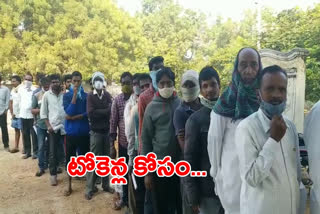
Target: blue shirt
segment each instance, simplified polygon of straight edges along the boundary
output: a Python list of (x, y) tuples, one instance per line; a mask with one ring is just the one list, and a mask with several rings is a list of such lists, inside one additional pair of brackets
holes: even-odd
[(189, 117), (195, 112), (191, 107), (187, 105), (183, 102), (182, 102), (175, 111), (174, 116), (174, 117), (173, 121), (175, 130), (175, 134), (178, 135), (178, 132), (185, 129), (185, 125)]
[(65, 130), (68, 136), (88, 136), (89, 134), (89, 124), (87, 114), (87, 95), (88, 94), (83, 91), (81, 91), (81, 100), (78, 96), (75, 104), (71, 103), (73, 95), (73, 91), (71, 89), (69, 92), (65, 94), (63, 98), (63, 102), (65, 113), (69, 116), (73, 116), (81, 114), (84, 116), (81, 120), (65, 120)]

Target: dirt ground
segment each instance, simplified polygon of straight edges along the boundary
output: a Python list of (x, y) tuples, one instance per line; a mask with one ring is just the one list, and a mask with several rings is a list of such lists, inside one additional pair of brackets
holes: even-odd
[[(107, 214), (119, 214), (123, 212), (111, 210), (113, 194), (103, 192), (99, 186), (99, 192), (93, 197), (91, 201), (87, 201), (84, 197), (85, 185), (85, 181), (81, 180), (73, 180), (73, 192), (71, 196), (67, 197), (63, 195), (66, 185), (67, 178), (65, 170), (62, 174), (58, 175), (58, 186), (50, 186), (48, 169), (42, 177), (34, 177), (38, 169), (37, 160), (33, 160), (30, 158), (26, 160), (21, 159), (22, 144), (20, 141), (20, 152), (13, 154), (5, 151), (1, 140), (0, 151), (0, 214), (18, 214), (22, 213), (27, 214), (59, 214), (63, 213), (70, 214), (104, 213)], [(10, 126), (9, 130), (10, 138), (10, 147), (13, 148), (14, 144), (14, 133)]]
[[(34, 177), (38, 169), (37, 160), (33, 160), (30, 158), (26, 160), (21, 159), (22, 144), (20, 141), (20, 152), (13, 154), (5, 151), (1, 141), (0, 148), (0, 214), (43, 214), (41, 213), (50, 214), (85, 214), (94, 213), (117, 214), (124, 213), (120, 211), (115, 211), (111, 208), (113, 195), (103, 192), (99, 186), (99, 191), (89, 202), (84, 198), (85, 184), (85, 180), (73, 180), (73, 192), (71, 196), (67, 197), (63, 195), (66, 185), (67, 178), (65, 170), (62, 174), (58, 174), (58, 186), (54, 187), (50, 186), (48, 169), (42, 177)], [(14, 147), (14, 130), (9, 126), (10, 148)], [(305, 214), (309, 214), (309, 208), (307, 208)]]

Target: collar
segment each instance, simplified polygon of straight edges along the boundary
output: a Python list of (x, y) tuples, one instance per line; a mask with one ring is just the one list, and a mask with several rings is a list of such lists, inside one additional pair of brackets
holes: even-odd
[(57, 95), (50, 89), (49, 92), (50, 93), (53, 95), (57, 96), (59, 97), (59, 96), (63, 94), (63, 92), (61, 90), (60, 93)]
[[(261, 109), (260, 107), (259, 110), (257, 112), (258, 118), (260, 121), (262, 125), (264, 132), (267, 133), (269, 132), (271, 127), (270, 126), (271, 121), (264, 113)], [(289, 128), (289, 125), (284, 115), (282, 115), (284, 118), (284, 120), (286, 124), (287, 128)]]
[(181, 102), (181, 108), (186, 112), (190, 112), (191, 113), (195, 112), (191, 107), (184, 102)]
[[(98, 95), (99, 97), (99, 95), (96, 89), (94, 89), (93, 92), (94, 95)], [(104, 90), (102, 90), (101, 96), (105, 95), (104, 94)]]

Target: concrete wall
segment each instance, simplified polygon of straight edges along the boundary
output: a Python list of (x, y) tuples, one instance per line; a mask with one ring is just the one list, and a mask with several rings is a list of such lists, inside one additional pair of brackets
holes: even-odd
[(297, 48), (289, 52), (285, 53), (268, 49), (264, 49), (260, 51), (261, 57), (262, 62), (264, 67), (272, 65), (278, 65), (286, 70), (288, 74), (287, 104), (285, 115), (292, 120), (295, 124), (299, 133), (303, 133), (304, 115), (305, 92), (306, 70), (305, 63), (305, 59), (308, 54), (308, 50)]

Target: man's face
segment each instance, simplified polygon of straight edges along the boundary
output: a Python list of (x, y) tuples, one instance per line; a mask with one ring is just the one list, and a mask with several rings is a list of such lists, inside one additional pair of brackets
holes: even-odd
[(168, 88), (170, 88), (174, 86), (174, 83), (168, 76), (164, 75), (158, 83), (158, 85), (157, 83), (159, 89)]
[(72, 79), (66, 79), (65, 83), (66, 89), (69, 89), (71, 85), (72, 81)]
[(260, 95), (265, 102), (275, 105), (277, 105), (285, 101), (287, 97), (287, 78), (284, 74), (280, 72), (275, 72), (277, 73), (266, 73), (263, 77), (261, 81), (260, 91)]
[(82, 81), (81, 77), (79, 76), (73, 76), (72, 79), (72, 83), (74, 86), (75, 87), (79, 87), (81, 85)]
[(217, 78), (212, 77), (211, 79), (202, 81), (201, 84), (201, 91), (200, 91), (202, 96), (211, 101), (217, 100), (219, 97), (220, 92), (220, 88), (218, 83), (216, 79)]
[(52, 90), (57, 91), (55, 92), (59, 92), (61, 89), (61, 83), (59, 79), (55, 79), (57, 80), (51, 80), (51, 86)]
[(31, 81), (32, 82), (33, 81), (33, 77), (30, 75), (25, 75), (24, 80), (27, 81)]
[(183, 88), (190, 89), (194, 87), (195, 87), (195, 86), (194, 82), (193, 82), (189, 80), (187, 80), (182, 86)]
[(139, 86), (139, 82), (138, 79), (133, 79), (133, 87), (138, 86)]
[(128, 76), (124, 76), (126, 77), (122, 78), (121, 83), (122, 86), (127, 85), (132, 86), (133, 82), (132, 84), (132, 79)]
[(243, 50), (240, 52), (239, 57), (238, 62), (239, 60), (238, 66), (237, 68), (243, 81), (248, 84), (253, 82), (255, 79), (258, 73), (259, 69), (259, 57), (257, 53), (253, 50), (248, 48)]
[(11, 81), (12, 85), (15, 87), (17, 87), (20, 83), (16, 80), (18, 79), (13, 78)]
[(50, 87), (50, 84), (45, 84), (42, 86), (43, 90), (48, 91)]
[(154, 63), (152, 67), (152, 70), (155, 71), (156, 71), (164, 67), (164, 63), (162, 62), (158, 62), (160, 63)]
[(151, 80), (149, 79), (141, 79), (139, 84), (140, 84), (141, 93), (147, 90), (148, 89), (149, 89), (151, 82)]

